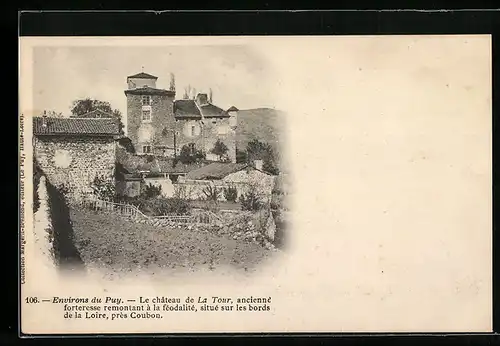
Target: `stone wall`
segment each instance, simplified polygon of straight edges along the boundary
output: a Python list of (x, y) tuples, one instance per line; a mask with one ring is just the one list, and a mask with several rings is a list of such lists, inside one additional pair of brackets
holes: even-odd
[(238, 194), (238, 198), (252, 189), (257, 193), (264, 202), (269, 202), (271, 197), (271, 193), (274, 186), (275, 177), (255, 170), (248, 172), (246, 170), (234, 173), (227, 176), (221, 180), (215, 180), (211, 181), (207, 180), (189, 180), (183, 179), (180, 183), (174, 184), (175, 195), (188, 199), (205, 199), (206, 196), (203, 190), (210, 186), (214, 187), (220, 190), (219, 201), (226, 201), (223, 192), (223, 188), (232, 187), (236, 188)]
[[(236, 162), (236, 132), (230, 127), (230, 118), (207, 118), (202, 125), (200, 120), (192, 119), (176, 119), (173, 113), (173, 107), (174, 97), (169, 94), (165, 95), (150, 95), (151, 99), (151, 122), (142, 122), (142, 95), (134, 94), (127, 94), (127, 135), (131, 140), (137, 153), (142, 153), (143, 145), (151, 145), (155, 155), (163, 155), (163, 148), (157, 151), (154, 147), (163, 146), (167, 146), (165, 156), (173, 156), (174, 138), (174, 130), (177, 134), (175, 140), (178, 151), (184, 145), (191, 143), (195, 143), (196, 147), (203, 150), (207, 153), (214, 147), (215, 142), (219, 139), (228, 147), (228, 155), (231, 162)], [(194, 125), (194, 134), (191, 132)]]
[(137, 153), (142, 153), (142, 146), (145, 145), (173, 147), (173, 132), (169, 131), (163, 136), (163, 129), (173, 129), (175, 121), (173, 115), (173, 103), (174, 97), (167, 95), (150, 95), (151, 99), (151, 122), (142, 122), (142, 95), (130, 94), (127, 97), (127, 136), (131, 139)]
[(36, 260), (41, 267), (46, 269), (51, 270), (55, 267), (54, 244), (53, 245), (54, 233), (50, 210), (48, 192), (47, 194), (46, 178), (42, 175), (38, 186), (38, 193), (40, 205), (38, 209), (34, 214), (34, 221), (33, 228), (35, 243), (34, 253), (36, 257)]
[[(177, 119), (175, 123), (175, 128), (178, 133), (177, 140), (177, 147), (180, 148), (184, 145), (191, 143), (195, 143), (196, 147), (203, 150), (208, 153), (213, 149), (214, 145), (219, 138), (228, 148), (228, 155), (231, 162), (236, 162), (236, 132), (231, 129), (229, 118), (208, 118), (203, 120), (205, 124), (201, 125), (199, 120), (185, 119)], [(191, 134), (191, 126), (194, 126), (194, 136)]]
[(36, 160), (46, 176), (53, 185), (57, 187), (63, 184), (69, 190), (68, 199), (71, 201), (79, 200), (82, 196), (92, 192), (91, 185), (96, 175), (102, 176), (110, 181), (114, 182), (115, 152), (115, 142), (113, 138), (109, 137), (104, 138), (98, 137), (45, 136), (47, 137), (35, 137), (34, 150)]

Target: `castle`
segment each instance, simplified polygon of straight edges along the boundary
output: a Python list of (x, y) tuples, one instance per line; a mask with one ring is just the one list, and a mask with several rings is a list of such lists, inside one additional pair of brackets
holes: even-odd
[(176, 100), (175, 82), (171, 81), (169, 89), (159, 89), (156, 85), (158, 77), (143, 72), (127, 77), (128, 89), (124, 91), (127, 98), (127, 134), (135, 148), (136, 153), (172, 157), (179, 153), (184, 144), (206, 152), (207, 159), (216, 160), (220, 158), (210, 153), (218, 139), (228, 147), (227, 159), (232, 162), (236, 162), (236, 138), (237, 116), (238, 109), (234, 107), (224, 110), (211, 103), (206, 93), (198, 93), (194, 99), (182, 99)]

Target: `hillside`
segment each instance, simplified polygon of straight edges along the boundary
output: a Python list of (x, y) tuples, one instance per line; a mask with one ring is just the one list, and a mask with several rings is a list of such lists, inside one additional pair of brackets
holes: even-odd
[(279, 152), (279, 145), (283, 143), (284, 139), (284, 128), (285, 114), (281, 111), (269, 108), (255, 108), (257, 109), (239, 110), (238, 115), (237, 142), (237, 147), (241, 149), (246, 148), (246, 144), (254, 139), (268, 143)]

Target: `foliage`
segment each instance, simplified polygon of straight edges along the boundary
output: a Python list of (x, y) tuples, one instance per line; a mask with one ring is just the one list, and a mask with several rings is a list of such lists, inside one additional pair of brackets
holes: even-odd
[(147, 155), (146, 158), (146, 162), (150, 163), (154, 161), (154, 156), (152, 155)]
[(126, 152), (133, 154), (135, 154), (136, 153), (134, 145), (132, 143), (131, 139), (127, 137), (123, 137), (119, 139), (118, 142), (121, 146), (125, 148)]
[(62, 112), (58, 112), (51, 110), (47, 111), (44, 111), (43, 115), (48, 116), (46, 117), (57, 118), (64, 118), (64, 116)]
[(117, 109), (113, 109), (109, 102), (88, 98), (78, 99), (72, 102), (72, 106), (71, 113), (75, 116), (80, 116), (95, 110), (100, 110), (109, 114), (118, 121), (119, 127), (119, 131), (123, 136), (123, 127), (122, 116), (121, 112)]
[(239, 163), (244, 163), (248, 162), (247, 152), (244, 150), (242, 150), (236, 149), (236, 162)]
[(183, 215), (188, 214), (191, 209), (189, 203), (185, 200), (178, 198), (160, 198), (149, 201), (148, 206), (151, 210), (155, 216), (162, 215), (173, 215), (171, 214), (179, 215)]
[(174, 193), (174, 197), (182, 199), (187, 200), (191, 199), (191, 190), (192, 190), (190, 186), (183, 184), (177, 184)]
[(254, 139), (247, 144), (246, 152), (247, 156), (247, 162), (251, 163), (255, 160), (263, 160), (263, 170), (271, 174), (275, 175), (279, 174), (279, 169), (276, 160), (276, 156), (272, 147), (267, 143), (262, 142), (256, 139)]
[(37, 212), (38, 209), (40, 205), (39, 195), (38, 194), (38, 190), (40, 179), (43, 174), (43, 172), (39, 165), (37, 161), (33, 158), (33, 212)]
[(263, 203), (261, 199), (256, 190), (257, 189), (251, 188), (250, 190), (245, 193), (241, 196), (240, 197), (240, 203), (242, 204), (242, 208), (243, 210), (252, 211), (256, 211), (260, 210), (263, 206)]
[(157, 197), (153, 198), (149, 197), (142, 193), (140, 196), (130, 197), (123, 196), (117, 199), (116, 202), (130, 204), (139, 208), (144, 214), (152, 216), (167, 215), (167, 214), (184, 215), (189, 213), (191, 209), (190, 204), (184, 199), (176, 197), (171, 198)]
[(160, 185), (156, 186), (150, 183), (151, 184), (146, 185), (141, 192), (141, 196), (146, 199), (150, 199), (159, 197), (160, 195), (161, 197), (162, 190)]
[(104, 177), (105, 176), (96, 175), (91, 186), (96, 196), (101, 199), (108, 200), (112, 200), (116, 197), (116, 192), (115, 185), (113, 181)]
[(220, 139), (216, 139), (218, 140), (215, 142), (214, 146), (211, 150), (211, 153), (218, 156), (219, 160), (222, 161), (223, 159), (227, 154), (229, 149), (228, 148)]
[(223, 191), (225, 199), (230, 202), (234, 202), (237, 200), (238, 192), (236, 188), (237, 187), (231, 186), (227, 187), (224, 187)]
[(171, 91), (175, 91), (176, 87), (175, 77), (174, 73), (170, 73), (170, 89)]
[(190, 164), (199, 162), (205, 159), (206, 156), (201, 149), (196, 148), (195, 143), (191, 143), (186, 145), (182, 146), (178, 159), (181, 163), (186, 164)]
[(202, 193), (205, 195), (205, 199), (208, 200), (214, 201), (218, 201), (220, 196), (220, 191), (215, 185), (209, 184), (211, 185), (208, 185), (202, 189)]

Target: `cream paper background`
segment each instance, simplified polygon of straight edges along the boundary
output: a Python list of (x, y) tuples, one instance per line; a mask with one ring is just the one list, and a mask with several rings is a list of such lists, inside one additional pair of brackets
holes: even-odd
[[(492, 331), (491, 115), (491, 37), (485, 36), (422, 36), (250, 37), (20, 38), (21, 111), (25, 115), (26, 173), (26, 284), (22, 286), (22, 296), (120, 296), (127, 299), (142, 296), (240, 296), (272, 296), (274, 311), (270, 313), (165, 313), (163, 320), (129, 320), (121, 321), (63, 320), (61, 305), (22, 305), (22, 329), (23, 333), (254, 332), (412, 332)], [(32, 256), (31, 207), (31, 131), (33, 46), (88, 46), (201, 45), (249, 45), (264, 57), (275, 73), (265, 87), (275, 93), (275, 107), (287, 112), (287, 146), (294, 178), (294, 216), (290, 250), (263, 268), (260, 274), (247, 278), (229, 273), (133, 277), (117, 282), (105, 282), (92, 277), (61, 277), (40, 266), (37, 258)], [(67, 83), (79, 82), (68, 78)]]

